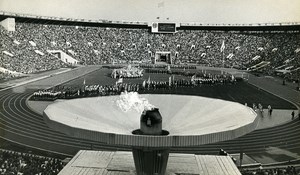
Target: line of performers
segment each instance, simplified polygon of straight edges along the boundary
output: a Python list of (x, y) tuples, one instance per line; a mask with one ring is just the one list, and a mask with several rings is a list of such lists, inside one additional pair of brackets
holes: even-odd
[(81, 88), (77, 87), (72, 87), (58, 86), (51, 89), (45, 90), (41, 90), (33, 93), (31, 100), (46, 100), (53, 101), (57, 99), (69, 99), (85, 97), (100, 96), (115, 95), (119, 95), (120, 93), (125, 91), (130, 92), (132, 91), (142, 93), (149, 93), (153, 92), (157, 90), (163, 90), (170, 91), (179, 87), (192, 87), (206, 85), (224, 84), (233, 83), (233, 81), (217, 80), (207, 78), (207, 79), (194, 78), (190, 79), (184, 79), (174, 80), (174, 75), (173, 78), (169, 76), (169, 81), (150, 81), (150, 77), (148, 80), (145, 80), (141, 83), (117, 83), (114, 85), (83, 85)]

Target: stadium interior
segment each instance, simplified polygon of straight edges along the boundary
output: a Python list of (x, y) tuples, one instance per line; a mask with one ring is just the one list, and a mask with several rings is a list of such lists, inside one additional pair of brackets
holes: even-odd
[[(125, 93), (136, 92), (153, 100), (157, 96), (163, 114), (170, 113), (178, 117), (174, 121), (166, 117), (167, 121), (186, 131), (191, 139), (181, 143), (179, 139), (173, 141), (174, 145), (169, 148), (170, 156), (166, 174), (180, 175), (207, 174), (227, 174), (296, 175), (300, 173), (300, 15), (283, 13), (284, 7), (291, 11), (300, 6), (295, 0), (290, 3), (295, 7), (284, 6), (277, 0), (279, 5), (269, 5), (274, 9), (279, 8), (278, 14), (261, 8), (262, 14), (270, 12), (269, 17), (254, 17), (257, 9), (252, 12), (246, 9), (256, 5), (247, 1), (248, 6), (239, 9), (240, 4), (236, 4), (236, 8), (246, 12), (237, 20), (232, 12), (225, 13), (221, 8), (232, 9), (226, 5), (217, 5), (213, 8), (212, 4), (202, 2), (204, 7), (196, 7), (190, 12), (181, 12), (177, 14), (174, 9), (181, 4), (184, 11), (199, 3), (191, 0), (185, 5), (179, 1), (162, 0), (151, 3), (143, 1), (131, 6), (127, 4), (135, 2), (129, 0), (122, 10), (118, 5), (118, 0), (113, 3), (97, 2), (91, 0), (84, 6), (82, 11), (72, 5), (80, 14), (63, 13), (61, 7), (54, 5), (48, 12), (46, 5), (52, 2), (37, 3), (37, 8), (31, 12), (13, 5), (7, 0), (0, 0), (0, 164), (0, 174), (90, 174), (139, 174), (130, 152), (134, 146), (97, 139), (98, 135), (83, 131), (65, 131), (63, 124), (56, 125), (49, 108), (66, 102), (86, 99), (86, 104), (70, 103), (65, 114), (56, 115), (62, 120), (71, 113), (98, 116), (88, 109), (97, 109), (99, 114), (106, 112), (105, 102), (98, 101), (110, 97), (118, 97)], [(202, 139), (202, 144), (194, 144), (199, 140), (191, 137), (199, 133), (200, 128), (212, 128), (214, 122), (219, 124), (223, 119), (217, 119), (200, 125), (197, 118), (193, 118), (185, 124), (179, 114), (186, 112), (191, 116), (218, 116), (217, 111), (231, 111), (230, 106), (216, 107), (218, 103), (191, 105), (192, 101), (175, 101), (175, 97), (179, 95), (201, 97), (222, 101), (232, 102), (241, 107), (255, 111), (256, 119), (252, 121), (255, 128), (236, 131), (228, 126), (231, 135), (217, 131), (224, 135), (211, 139)], [(214, 15), (204, 14), (189, 18), (194, 15), (194, 10), (206, 11), (206, 7), (215, 11), (220, 10), (223, 22)], [(122, 121), (112, 122), (117, 116), (115, 110), (105, 119), (109, 124), (103, 121), (97, 126), (122, 125)], [(213, 166), (218, 167), (221, 160), (218, 156), (227, 156), (221, 161), (228, 162), (214, 170)], [(120, 10), (107, 16), (105, 8)], [(99, 5), (104, 14), (98, 14), (94, 5)], [(173, 102), (167, 100), (163, 95), (173, 95)], [(240, 121), (236, 118), (243, 113), (239, 111), (231, 120)], [(267, 6), (273, 1), (263, 0), (262, 5)], [(149, 7), (144, 13), (138, 6)], [(103, 169), (93, 167), (96, 161)], [(128, 164), (114, 162), (117, 158)], [(92, 17), (87, 15), (90, 7), (90, 14), (97, 14)], [(166, 139), (173, 136), (172, 129)], [(124, 129), (129, 128), (124, 120)], [(136, 10), (137, 15), (128, 12)], [(102, 108), (92, 107), (101, 104)], [(56, 14), (55, 7), (59, 9)], [(123, 103), (122, 109), (126, 108)], [(112, 110), (116, 108), (106, 108)]]

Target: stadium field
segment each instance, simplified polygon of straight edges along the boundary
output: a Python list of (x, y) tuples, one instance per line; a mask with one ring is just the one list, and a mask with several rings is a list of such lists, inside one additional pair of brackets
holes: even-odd
[[(247, 103), (251, 108), (253, 103), (257, 104), (261, 103), (265, 109), (269, 104), (275, 109), (297, 109), (294, 105), (280, 98), (273, 95), (254, 86), (250, 84), (245, 81), (239, 81), (235, 84), (231, 85), (205, 85), (194, 87), (178, 87), (175, 89), (166, 90), (166, 89), (151, 91), (139, 92), (142, 93), (147, 93), (170, 94), (179, 94), (194, 95), (220, 99), (237, 102), (243, 104)], [(65, 83), (61, 86), (71, 86), (79, 88), (83, 86), (83, 82), (85, 81), (86, 85), (110, 85), (114, 84), (117, 80), (110, 77), (112, 69), (102, 68), (95, 71)], [(168, 81), (170, 76), (171, 75), (165, 74), (159, 74), (145, 73), (143, 77), (135, 79), (124, 79), (124, 83), (133, 83), (142, 84), (144, 80), (148, 80), (150, 76), (150, 81)], [(175, 80), (180, 79), (190, 79), (190, 77), (175, 75), (174, 74)], [(207, 70), (207, 73), (219, 73), (215, 70), (211, 71)], [(191, 71), (197, 71), (196, 69)]]

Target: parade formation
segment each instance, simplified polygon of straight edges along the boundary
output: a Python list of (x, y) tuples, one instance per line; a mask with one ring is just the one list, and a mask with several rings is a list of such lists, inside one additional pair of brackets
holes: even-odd
[[(150, 69), (148, 68), (146, 72), (149, 73), (149, 76), (145, 78), (141, 77), (143, 76), (144, 69), (133, 67), (130, 65), (125, 68), (118, 69), (114, 69), (111, 74), (112, 78), (116, 78), (115, 84), (94, 84), (86, 85), (85, 79), (81, 87), (69, 86), (56, 86), (53, 88), (41, 90), (34, 92), (32, 96), (31, 100), (42, 100), (53, 101), (57, 99), (69, 99), (86, 97), (97, 96), (119, 95), (122, 92), (154, 93), (158, 90), (173, 91), (181, 87), (191, 88), (195, 87), (206, 86), (236, 84), (236, 78), (232, 75), (227, 73), (217, 74), (212, 74), (205, 71), (196, 72), (192, 73), (188, 71), (187, 72), (181, 71), (172, 71), (169, 69)], [(167, 80), (161, 81), (156, 80), (151, 78), (151, 74), (167, 74), (168, 76)], [(129, 82), (125, 83), (124, 80), (126, 78), (141, 78), (141, 83), (133, 83)], [(176, 76), (181, 75), (178, 77)]]

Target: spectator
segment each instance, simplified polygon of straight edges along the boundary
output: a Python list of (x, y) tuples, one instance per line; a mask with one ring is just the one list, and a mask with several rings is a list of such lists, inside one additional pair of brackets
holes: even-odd
[(1, 148), (0, 153), (0, 174), (21, 174), (25, 175), (34, 174), (43, 174), (54, 175), (58, 174), (61, 169), (62, 169), (64, 165), (60, 159), (39, 156), (30, 154), (17, 152), (13, 151), (3, 150)]
[[(277, 67), (282, 66), (289, 68), (290, 74), (286, 76), (286, 79), (295, 79), (300, 66), (300, 54), (299, 50), (300, 40), (300, 33), (279, 33), (239, 32), (208, 31), (198, 30), (180, 30), (175, 34), (171, 35), (163, 34), (152, 34), (146, 29), (142, 29), (112, 28), (58, 25), (22, 23), (16, 23), (16, 32), (8, 33), (2, 27), (0, 30), (1, 44), (1, 52), (3, 60), (0, 66), (20, 72), (29, 73), (53, 69), (65, 66), (60, 60), (47, 53), (47, 50), (61, 50), (78, 60), (84, 64), (131, 63), (148, 63), (154, 58), (156, 51), (170, 51), (172, 62), (176, 64), (197, 64), (218, 67), (232, 67), (240, 69), (246, 69), (256, 65), (264, 61), (270, 63), (255, 70), (264, 72), (268, 74), (274, 74)], [(226, 47), (222, 53), (220, 50), (223, 40)], [(14, 55), (13, 57), (6, 55), (2, 51), (6, 51)], [(43, 56), (36, 53), (35, 49), (45, 54)]]

